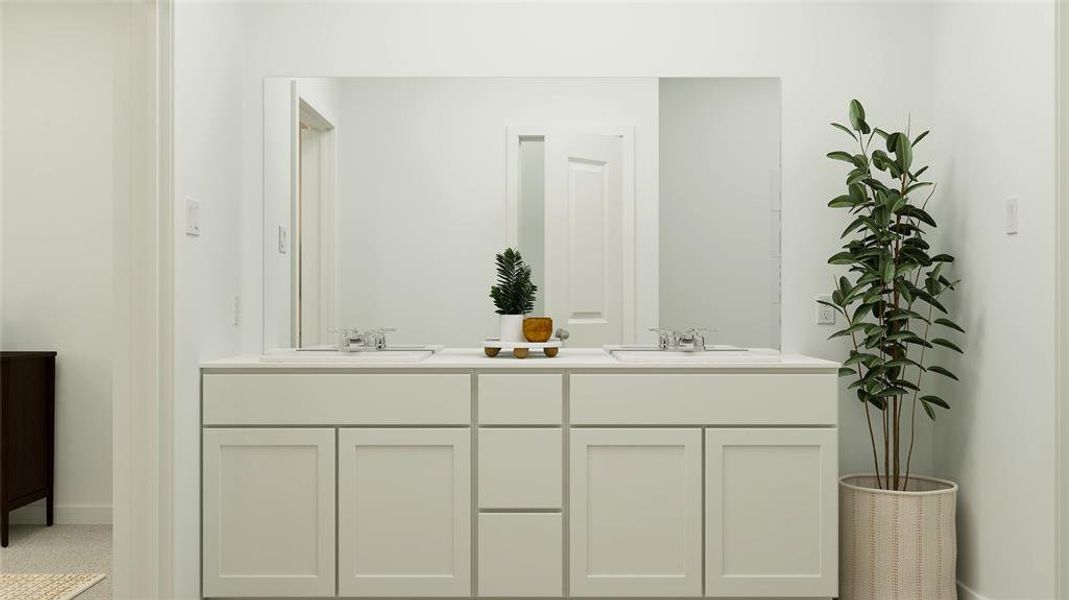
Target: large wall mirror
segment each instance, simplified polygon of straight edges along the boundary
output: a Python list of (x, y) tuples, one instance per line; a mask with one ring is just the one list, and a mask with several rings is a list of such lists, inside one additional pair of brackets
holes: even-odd
[(654, 327), (706, 327), (709, 342), (751, 347), (780, 347), (780, 85), (775, 78), (270, 78), (264, 82), (265, 349), (333, 345), (337, 328), (397, 328), (390, 342), (474, 346), (496, 333), (497, 321), (488, 291), (495, 277), (494, 255), (508, 246), (517, 247), (533, 267), (539, 294), (535, 310), (572, 332), (571, 345), (591, 346), (652, 341)]

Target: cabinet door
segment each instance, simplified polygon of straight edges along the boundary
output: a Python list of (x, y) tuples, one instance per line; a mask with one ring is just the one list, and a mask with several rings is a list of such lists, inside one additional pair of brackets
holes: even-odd
[(571, 434), (570, 479), (570, 590), (572, 596), (700, 596), (702, 591), (702, 514), (701, 429), (572, 429)]
[(711, 596), (835, 596), (837, 592), (837, 440), (835, 428), (799, 429), (707, 429), (706, 437), (706, 595)]
[(470, 429), (343, 429), (339, 431), (339, 596), (469, 596), (471, 584), (471, 479)]
[(313, 597), (332, 596), (335, 592), (335, 434), (333, 429), (204, 429), (203, 437), (203, 596), (208, 597)]

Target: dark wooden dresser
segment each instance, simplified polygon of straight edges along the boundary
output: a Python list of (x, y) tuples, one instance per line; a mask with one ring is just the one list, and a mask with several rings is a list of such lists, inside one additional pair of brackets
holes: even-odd
[(55, 378), (55, 352), (0, 352), (0, 546), (6, 547), (8, 543), (9, 511), (41, 499), (46, 498), (46, 524), (51, 526), (53, 521)]

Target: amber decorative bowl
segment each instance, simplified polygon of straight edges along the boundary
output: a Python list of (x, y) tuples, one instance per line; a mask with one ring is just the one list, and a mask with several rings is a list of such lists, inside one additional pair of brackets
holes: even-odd
[(529, 317), (524, 319), (523, 324), (523, 333), (525, 338), (528, 342), (541, 343), (548, 341), (552, 335), (553, 329), (553, 322), (551, 318), (545, 317)]

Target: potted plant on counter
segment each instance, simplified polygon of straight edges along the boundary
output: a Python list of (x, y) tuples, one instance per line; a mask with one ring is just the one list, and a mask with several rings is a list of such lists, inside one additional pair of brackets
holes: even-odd
[(831, 200), (829, 207), (848, 210), (853, 219), (840, 237), (846, 242), (828, 263), (848, 267), (848, 274), (838, 279), (829, 304), (847, 323), (830, 337), (850, 340), (850, 351), (840, 370), (866, 413), (873, 457), (874, 473), (843, 476), (840, 481), (840, 596), (843, 600), (893, 598), (898, 590), (913, 598), (956, 598), (955, 565), (956, 554), (955, 523), (956, 483), (914, 474), (912, 462), (917, 419), (935, 419), (937, 411), (950, 409), (949, 404), (930, 390), (935, 378), (958, 380), (952, 372), (936, 363), (948, 351), (963, 352), (950, 338), (965, 331), (951, 319), (943, 299), (958, 284), (945, 273), (954, 257), (933, 251), (927, 237), (938, 225), (925, 209), (935, 190), (933, 183), (921, 179), (927, 168), (914, 165), (914, 148), (928, 135), (927, 131), (912, 137), (909, 131), (890, 133), (867, 123), (863, 106), (855, 99), (849, 106), (849, 125), (831, 124), (851, 138), (851, 150), (830, 152), (827, 157), (849, 164), (845, 193)]
[(499, 339), (504, 342), (524, 342), (523, 322), (525, 314), (533, 310), (537, 289), (531, 280), (532, 271), (530, 266), (525, 262), (520, 252), (508, 247), (504, 252), (496, 255), (497, 284), (491, 287), (490, 294), (499, 316)]

